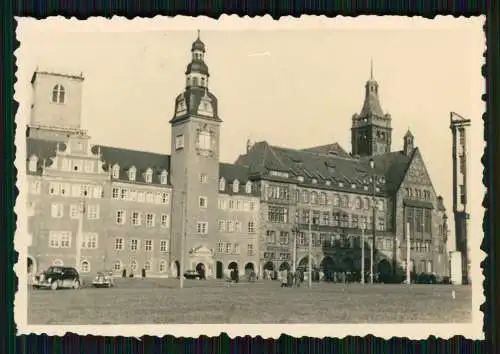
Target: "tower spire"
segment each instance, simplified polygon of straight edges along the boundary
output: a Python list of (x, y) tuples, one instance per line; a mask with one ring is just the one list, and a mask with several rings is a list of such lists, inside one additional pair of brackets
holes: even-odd
[(197, 29), (197, 38), (199, 41), (200, 37), (200, 31), (201, 30)]
[(374, 59), (370, 58), (370, 80), (373, 80), (373, 60)]

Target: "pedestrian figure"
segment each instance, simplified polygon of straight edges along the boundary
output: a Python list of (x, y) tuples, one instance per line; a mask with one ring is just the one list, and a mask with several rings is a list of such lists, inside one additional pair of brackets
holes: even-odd
[(146, 278), (146, 270), (143, 268), (142, 267), (141, 274), (142, 279)]
[(281, 274), (281, 287), (287, 287), (287, 271), (285, 270), (283, 270)]
[(287, 277), (287, 287), (293, 287), (293, 272), (288, 272)]
[(122, 273), (122, 278), (126, 278), (127, 274), (125, 273), (127, 273), (125, 268), (124, 270), (123, 268)]

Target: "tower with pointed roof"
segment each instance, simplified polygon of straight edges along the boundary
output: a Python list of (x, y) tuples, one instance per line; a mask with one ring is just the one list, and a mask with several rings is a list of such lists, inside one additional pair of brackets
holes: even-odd
[(391, 151), (391, 141), (392, 137), (391, 118), (390, 114), (384, 114), (379, 99), (379, 83), (374, 79), (373, 72), (373, 61), (371, 64), (370, 78), (365, 85), (365, 97), (363, 106), (361, 112), (353, 115), (352, 122), (351, 134), (352, 154), (362, 156), (380, 155)]
[[(216, 208), (218, 192), (219, 160), (219, 141), (221, 120), (218, 115), (217, 99), (209, 89), (209, 71), (205, 59), (206, 49), (198, 31), (198, 36), (191, 46), (191, 60), (185, 72), (186, 83), (184, 91), (176, 97), (174, 114), (171, 120), (171, 181), (174, 188), (173, 199), (172, 224), (172, 256), (176, 266), (180, 269), (181, 255), (181, 241), (184, 233), (185, 240), (184, 269), (194, 268), (201, 263), (205, 266), (207, 276), (213, 273), (213, 266), (210, 254), (215, 247), (215, 235), (217, 231), (217, 221), (215, 213), (208, 213), (206, 208)], [(204, 256), (197, 255), (196, 250), (203, 250)]]

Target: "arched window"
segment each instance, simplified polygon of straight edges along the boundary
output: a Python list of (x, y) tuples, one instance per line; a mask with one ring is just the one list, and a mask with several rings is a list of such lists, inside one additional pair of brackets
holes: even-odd
[(115, 164), (112, 168), (112, 178), (118, 179), (119, 178), (120, 168), (118, 164)]
[(205, 79), (203, 76), (201, 79), (201, 86), (204, 87), (205, 87)]
[(348, 197), (344, 195), (341, 199), (341, 205), (339, 205), (343, 208), (347, 208), (349, 204), (349, 202)]
[(333, 204), (335, 207), (339, 207), (340, 205), (340, 198), (338, 194), (337, 194), (333, 196)]
[(82, 273), (86, 273), (90, 272), (90, 263), (86, 260), (85, 260), (81, 262), (80, 266), (80, 270)]
[(36, 156), (31, 156), (29, 160), (29, 171), (34, 172), (38, 171), (37, 170), (37, 168), (38, 158)]
[(132, 168), (131, 166), (128, 172), (128, 176), (130, 181), (135, 181), (136, 179), (136, 169), (133, 165)]
[(317, 204), (318, 200), (318, 197), (317, 192), (313, 191), (311, 194), (311, 203), (313, 204)]
[(152, 265), (152, 261), (149, 260), (145, 262), (144, 267), (145, 271), (151, 271)]
[(363, 205), (365, 210), (368, 210), (370, 207), (370, 199), (366, 197), (365, 196)]
[(193, 86), (198, 86), (198, 78), (197, 77), (193, 77)]
[(145, 174), (145, 182), (148, 183), (152, 183), (152, 177), (153, 173), (151, 169), (152, 168), (148, 168)]
[(65, 90), (63, 86), (59, 84), (58, 84), (54, 86), (52, 93), (52, 102), (56, 103), (60, 103), (60, 104), (64, 103), (65, 99)]
[(120, 271), (122, 268), (122, 262), (119, 260), (118, 260), (113, 263), (113, 270), (116, 271)]
[(233, 183), (233, 193), (238, 193), (239, 191), (239, 182), (238, 180), (234, 180)]
[(357, 199), (356, 197), (355, 206), (357, 209), (361, 209), (362, 207), (362, 203), (361, 198), (358, 197)]
[(249, 194), (252, 192), (252, 185), (250, 181), (249, 180), (246, 184), (245, 189), (246, 193)]
[(63, 261), (59, 259), (55, 259), (52, 263), (53, 266), (62, 266), (64, 265)]
[(163, 170), (160, 176), (160, 183), (163, 184), (167, 184), (167, 180), (168, 174), (166, 170)]
[(219, 185), (219, 190), (221, 191), (225, 191), (225, 180), (222, 176), (222, 178), (220, 178)]
[(162, 260), (159, 263), (159, 272), (161, 273), (165, 273), (167, 270), (167, 266), (166, 261)]
[(302, 193), (302, 202), (304, 203), (308, 203), (309, 201), (309, 192), (307, 190), (303, 190)]
[(327, 203), (327, 198), (326, 193), (322, 192), (323, 193), (320, 193), (319, 201), (321, 205), (326, 205)]

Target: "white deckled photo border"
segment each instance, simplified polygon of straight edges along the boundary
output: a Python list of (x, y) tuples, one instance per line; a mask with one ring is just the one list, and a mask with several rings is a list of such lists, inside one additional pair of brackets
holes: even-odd
[[(15, 137), (16, 151), (15, 166), (17, 170), (17, 180), (16, 185), (19, 191), (14, 210), (17, 216), (17, 222), (14, 243), (19, 257), (14, 269), (19, 280), (19, 289), (15, 295), (14, 314), (18, 334), (32, 334), (63, 335), (68, 332), (85, 335), (140, 337), (144, 335), (157, 336), (172, 335), (179, 337), (217, 336), (226, 332), (231, 338), (248, 335), (266, 338), (277, 338), (282, 334), (298, 337), (306, 336), (318, 338), (373, 335), (387, 339), (394, 337), (406, 337), (412, 339), (423, 339), (434, 336), (446, 339), (459, 334), (471, 339), (483, 339), (483, 314), (480, 310), (480, 305), (484, 303), (483, 284), (484, 278), (480, 264), (485, 258), (485, 253), (480, 250), (482, 237), (470, 237), (472, 292), (472, 323), (455, 323), (381, 324), (377, 323), (355, 324), (215, 324), (107, 325), (32, 325), (28, 323), (28, 305), (27, 278), (27, 237), (28, 233), (27, 212), (26, 137), (24, 129), (29, 119), (29, 110), (20, 109), (27, 104), (27, 95), (18, 76), (15, 86), (15, 98), (20, 104), (16, 117), (17, 128)], [(485, 17), (457, 18), (450, 16), (438, 16), (432, 20), (414, 17), (367, 16), (330, 18), (323, 16), (284, 17), (275, 21), (269, 16), (251, 18), (225, 15), (216, 20), (202, 17), (193, 18), (180, 16), (169, 18), (157, 16), (153, 18), (136, 18), (131, 20), (121, 17), (109, 19), (98, 17), (90, 18), (84, 21), (59, 17), (51, 17), (44, 20), (38, 20), (27, 18), (17, 18), (17, 33), (20, 46), (15, 53), (18, 64), (24, 54), (22, 33), (23, 24), (34, 21), (43, 21), (47, 28), (78, 32), (93, 31), (108, 31), (111, 25), (113, 31), (119, 32), (152, 30), (177, 31), (244, 31), (300, 31), (320, 29), (344, 29), (361, 30), (368, 27), (375, 29), (394, 30), (409, 28), (422, 31), (430, 21), (445, 30), (466, 22), (482, 28)], [(475, 144), (476, 155), (469, 157), (477, 165), (484, 150), (482, 117), (474, 117), (474, 123), (471, 128), (474, 136), (469, 140)], [(474, 217), (471, 221), (471, 234), (483, 235), (482, 226), (484, 210), (480, 204), (471, 206)], [(476, 172), (475, 185), (471, 185), (471, 192), (482, 197), (475, 199), (481, 202), (486, 190), (481, 182), (483, 170), (481, 164), (481, 170)], [(474, 92), (479, 101), (483, 92)], [(481, 68), (477, 66), (477, 75), (481, 76)], [(486, 46), (484, 38), (484, 51)]]

